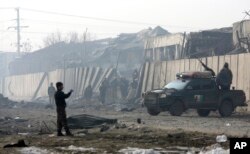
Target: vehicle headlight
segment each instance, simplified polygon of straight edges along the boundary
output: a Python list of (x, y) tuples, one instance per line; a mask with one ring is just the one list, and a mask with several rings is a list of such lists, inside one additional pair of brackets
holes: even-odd
[(162, 98), (166, 98), (166, 94), (160, 94), (159, 97)]

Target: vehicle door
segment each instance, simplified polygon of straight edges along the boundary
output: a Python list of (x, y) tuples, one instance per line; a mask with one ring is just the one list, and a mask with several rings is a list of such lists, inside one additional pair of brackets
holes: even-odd
[(201, 108), (215, 108), (217, 103), (218, 96), (219, 94), (218, 95), (218, 90), (215, 88), (217, 88), (214, 81), (210, 79), (206, 79), (208, 80), (204, 80), (200, 83), (201, 87), (200, 94), (203, 99), (203, 100), (200, 105)]
[(190, 83), (186, 86), (185, 91), (186, 91), (185, 94), (185, 99), (188, 106), (188, 107), (193, 108), (198, 108), (203, 101), (203, 98), (201, 97), (200, 90), (201, 89), (200, 84), (200, 80), (198, 79), (197, 79), (190, 81)]

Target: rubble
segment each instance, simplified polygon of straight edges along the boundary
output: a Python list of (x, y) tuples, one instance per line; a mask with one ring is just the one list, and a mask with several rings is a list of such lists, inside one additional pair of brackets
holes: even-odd
[(108, 124), (103, 124), (100, 129), (100, 132), (104, 132), (110, 129), (110, 126), (106, 125)]
[(1, 93), (0, 95), (0, 108), (14, 108), (14, 107), (17, 103), (17, 102), (10, 100), (6, 97), (4, 97)]

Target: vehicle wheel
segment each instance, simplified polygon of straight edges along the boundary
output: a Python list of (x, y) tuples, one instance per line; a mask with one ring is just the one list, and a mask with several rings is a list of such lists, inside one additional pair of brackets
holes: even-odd
[(199, 116), (203, 117), (207, 117), (209, 115), (210, 111), (211, 110), (205, 109), (197, 109), (197, 112)]
[(234, 109), (233, 106), (232, 102), (228, 100), (224, 100), (221, 104), (219, 108), (219, 112), (222, 117), (227, 117), (231, 116), (232, 113)]
[(185, 110), (184, 105), (181, 101), (177, 101), (173, 103), (170, 108), (169, 111), (172, 116), (181, 116), (184, 111)]
[(160, 112), (160, 111), (154, 108), (147, 108), (148, 113), (152, 116), (157, 116)]

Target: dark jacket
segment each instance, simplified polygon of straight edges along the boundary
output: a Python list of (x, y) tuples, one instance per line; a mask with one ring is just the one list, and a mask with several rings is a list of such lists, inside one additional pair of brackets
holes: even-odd
[(57, 108), (58, 107), (66, 107), (66, 103), (65, 98), (66, 100), (69, 96), (70, 98), (71, 93), (72, 92), (70, 92), (66, 94), (62, 91), (56, 91), (55, 96), (55, 100)]
[(216, 81), (218, 85), (223, 86), (230, 86), (232, 83), (233, 75), (230, 69), (224, 68), (219, 72), (219, 74), (217, 76)]

